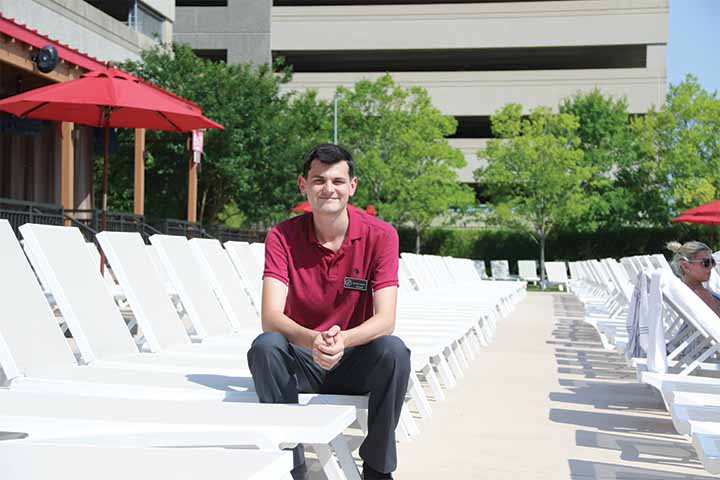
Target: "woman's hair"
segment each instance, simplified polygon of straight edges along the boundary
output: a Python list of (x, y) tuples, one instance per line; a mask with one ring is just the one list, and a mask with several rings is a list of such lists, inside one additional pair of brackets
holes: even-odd
[(671, 261), (671, 265), (676, 275), (682, 277), (684, 273), (679, 265), (682, 260), (692, 260), (695, 255), (699, 252), (707, 251), (712, 252), (709, 246), (699, 241), (691, 241), (681, 244), (675, 240), (667, 243), (666, 248), (674, 253), (673, 257)]

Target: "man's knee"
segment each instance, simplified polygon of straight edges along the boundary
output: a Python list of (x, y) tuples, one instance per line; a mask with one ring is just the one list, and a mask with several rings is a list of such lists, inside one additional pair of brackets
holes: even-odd
[(374, 347), (378, 349), (380, 360), (384, 365), (394, 368), (400, 372), (407, 375), (409, 374), (411, 361), (410, 359), (411, 353), (403, 341), (403, 340), (396, 336), (389, 335), (380, 337), (373, 341)]
[(288, 341), (282, 334), (275, 332), (264, 332), (255, 338), (247, 354), (249, 364), (260, 358), (265, 358), (281, 354), (288, 349)]

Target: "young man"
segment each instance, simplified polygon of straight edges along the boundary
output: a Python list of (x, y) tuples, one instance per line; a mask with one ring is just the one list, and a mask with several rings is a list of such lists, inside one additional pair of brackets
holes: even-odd
[[(260, 402), (268, 403), (298, 403), (298, 393), (369, 394), (368, 434), (360, 449), (365, 480), (391, 478), (396, 466), (395, 432), (406, 392), (410, 370), (410, 352), (398, 337), (391, 336), (395, 323), (398, 280), (399, 245), (397, 232), (388, 224), (347, 205), (357, 186), (352, 156), (344, 148), (331, 144), (322, 144), (314, 148), (306, 155), (302, 174), (298, 179), (300, 191), (307, 197), (313, 212), (284, 221), (270, 230), (267, 237), (261, 313), (263, 333), (256, 338), (248, 354), (248, 361)], [(293, 478), (307, 478), (303, 448), (299, 445), (294, 452)]]

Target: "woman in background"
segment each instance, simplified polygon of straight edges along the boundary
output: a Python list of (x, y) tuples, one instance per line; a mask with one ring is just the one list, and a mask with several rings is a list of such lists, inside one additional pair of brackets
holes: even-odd
[(712, 292), (703, 286), (703, 282), (707, 282), (710, 279), (711, 271), (715, 264), (711, 249), (704, 243), (697, 241), (690, 241), (681, 245), (679, 242), (669, 242), (666, 247), (675, 254), (671, 262), (673, 270), (692, 291), (699, 297), (720, 317), (720, 299)]

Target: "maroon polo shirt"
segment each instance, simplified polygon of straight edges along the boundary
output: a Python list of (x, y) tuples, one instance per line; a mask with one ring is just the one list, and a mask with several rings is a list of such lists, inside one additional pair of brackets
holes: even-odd
[[(266, 238), (264, 276), (280, 280), (289, 287), (284, 313), (299, 324), (317, 331), (325, 331), (335, 324), (345, 330), (358, 326), (374, 314), (372, 292), (390, 286), (398, 286), (398, 272), (399, 242), (397, 233), (391, 225), (356, 209), (348, 208), (349, 226), (340, 249), (336, 253), (322, 246), (316, 238), (311, 213), (298, 216), (280, 223), (271, 229)], [(367, 281), (366, 291), (362, 290), (363, 280)]]

